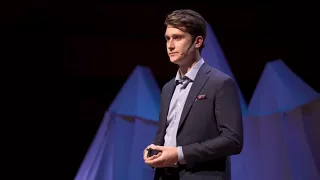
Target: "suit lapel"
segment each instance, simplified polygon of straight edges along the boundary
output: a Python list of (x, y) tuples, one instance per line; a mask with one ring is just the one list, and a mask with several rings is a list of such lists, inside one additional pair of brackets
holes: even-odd
[(182, 112), (180, 121), (179, 122), (178, 133), (180, 129), (186, 118), (186, 117), (192, 106), (195, 101), (195, 99), (206, 82), (209, 77), (207, 74), (211, 70), (209, 66), (205, 63), (204, 63), (199, 70), (191, 88), (187, 98)]

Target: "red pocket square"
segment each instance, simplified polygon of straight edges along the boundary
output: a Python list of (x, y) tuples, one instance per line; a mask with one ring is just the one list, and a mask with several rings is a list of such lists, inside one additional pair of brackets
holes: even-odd
[(206, 99), (207, 98), (206, 94), (202, 95), (198, 95), (196, 98), (196, 101)]

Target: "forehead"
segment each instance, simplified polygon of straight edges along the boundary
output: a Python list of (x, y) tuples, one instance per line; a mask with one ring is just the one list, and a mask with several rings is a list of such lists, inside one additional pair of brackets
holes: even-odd
[(168, 25), (166, 29), (165, 36), (180, 35), (184, 35), (188, 34), (188, 33), (181, 30), (177, 28), (173, 27), (169, 25)]

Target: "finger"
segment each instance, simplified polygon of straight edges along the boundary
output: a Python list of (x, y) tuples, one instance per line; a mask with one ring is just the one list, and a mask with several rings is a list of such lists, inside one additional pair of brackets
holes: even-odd
[(159, 158), (156, 158), (152, 160), (147, 160), (146, 163), (147, 164), (154, 167), (159, 167), (164, 163), (164, 159), (161, 157), (157, 157)]
[(146, 148), (143, 153), (143, 156), (144, 160), (148, 158), (148, 156), (147, 158), (148, 152)]
[(166, 148), (162, 146), (152, 146), (152, 149), (162, 151)]
[(156, 156), (156, 158), (157, 158), (161, 156), (162, 154), (162, 152), (160, 152), (154, 156)]
[(150, 158), (149, 160), (148, 158), (149, 163), (160, 163), (166, 160), (166, 159), (165, 155), (161, 152), (159, 153), (158, 154), (151, 157)]
[(148, 158), (148, 149), (154, 146), (154, 144), (151, 144), (145, 148), (143, 153), (143, 157), (144, 159)]
[(147, 148), (149, 148), (155, 146), (154, 144), (150, 144)]
[(163, 154), (161, 152), (157, 154), (152, 156), (151, 159), (152, 160), (158, 158)]
[(147, 147), (153, 149), (156, 147), (154, 144), (151, 144)]
[(155, 160), (158, 159), (160, 156), (161, 158), (161, 153), (156, 154), (158, 155), (154, 155), (145, 159), (145, 163), (150, 164), (151, 164), (157, 161)]
[(150, 157), (148, 157), (145, 159), (145, 163), (152, 163), (153, 160), (161, 156), (159, 155), (154, 155)]
[(155, 155), (150, 157), (149, 157), (144, 161), (149, 162), (150, 162), (157, 158), (159, 158)]
[(154, 144), (151, 144), (149, 145), (144, 149), (146, 150), (155, 146)]

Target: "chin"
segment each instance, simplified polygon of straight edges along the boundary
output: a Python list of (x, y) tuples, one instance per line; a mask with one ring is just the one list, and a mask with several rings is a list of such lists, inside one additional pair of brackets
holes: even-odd
[(177, 65), (181, 63), (181, 58), (171, 57), (170, 60), (172, 63), (177, 64)]

